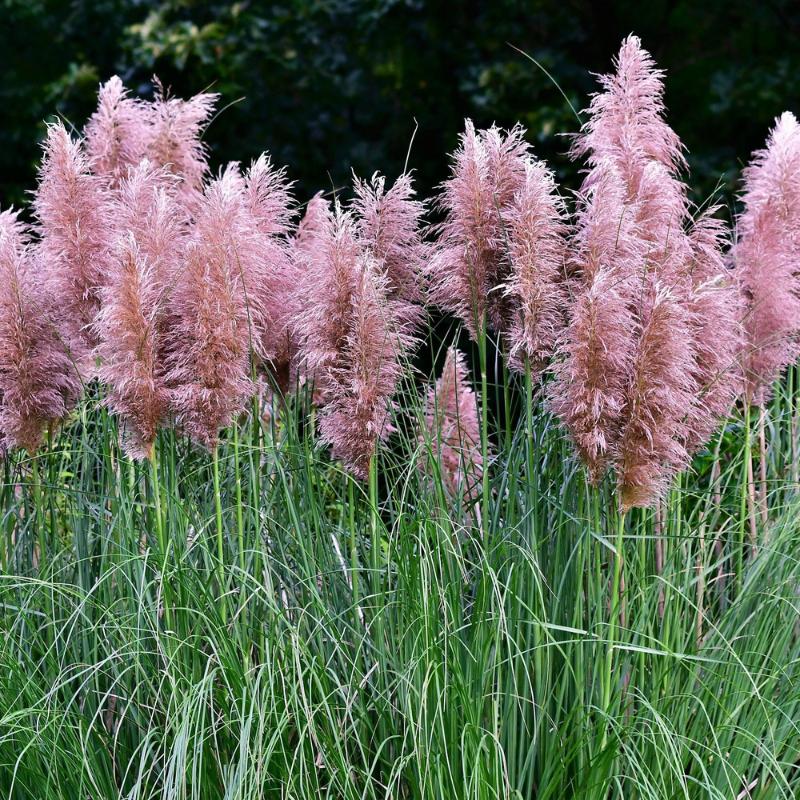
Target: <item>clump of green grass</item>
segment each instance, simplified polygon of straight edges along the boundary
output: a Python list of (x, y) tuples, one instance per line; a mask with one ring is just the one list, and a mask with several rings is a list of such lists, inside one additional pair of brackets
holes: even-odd
[(791, 379), (767, 407), (769, 484), (767, 525), (756, 515), (757, 541), (750, 543), (744, 462), (746, 426), (734, 417), (655, 510), (632, 509), (620, 528), (611, 484), (589, 487), (563, 433), (544, 409), (535, 404), (529, 433), (524, 389), (501, 382), (496, 394), (509, 397), (510, 421), (491, 425), (495, 455), (489, 470), (489, 515), (479, 523), (475, 508), (451, 496), (436, 470), (417, 466), (435, 449), (418, 442), (413, 423), (424, 411), (414, 386), (403, 391), (392, 447), (377, 457), (373, 497), (316, 447), (308, 394), (301, 392), (265, 416), (265, 405), (225, 434), (217, 455), (222, 537), (218, 537), (213, 458), (168, 428), (158, 433), (157, 474), (121, 453), (117, 431), (95, 390), (64, 429), (51, 435), (36, 460), (16, 453), (3, 466), (0, 685), (0, 788), (5, 798), (562, 798), (791, 798), (800, 788), (800, 639), (798, 635), (800, 526), (793, 468), (794, 398)]

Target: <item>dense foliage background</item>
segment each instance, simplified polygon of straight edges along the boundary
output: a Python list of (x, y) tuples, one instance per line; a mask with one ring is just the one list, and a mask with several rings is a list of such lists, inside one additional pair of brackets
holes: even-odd
[(247, 161), (266, 148), (279, 164), (287, 164), (301, 201), (317, 190), (347, 184), (351, 168), (366, 176), (379, 169), (392, 177), (403, 169), (416, 120), (420, 126), (409, 158), (425, 195), (446, 176), (447, 158), (467, 115), (483, 126), (494, 121), (505, 127), (522, 120), (540, 154), (555, 163), (568, 186), (575, 171), (563, 154), (568, 144), (556, 134), (574, 132), (579, 124), (564, 97), (545, 73), (511, 47), (529, 53), (555, 78), (576, 110), (585, 107), (595, 84), (590, 72), (607, 71), (624, 35), (635, 32), (667, 73), (666, 96), (670, 122), (688, 147), (697, 198), (706, 197), (719, 184), (730, 193), (750, 152), (761, 145), (774, 116), (786, 109), (797, 111), (800, 92), (800, 4), (788, 0), (656, 0), (647, 4), (626, 0), (295, 0), (224, 3), (187, 0), (0, 0), (0, 204), (22, 203), (32, 187), (45, 120), (59, 114), (80, 129), (95, 104), (97, 85), (116, 72), (142, 96), (151, 92), (149, 77), (155, 72), (182, 97), (211, 86), (222, 94), (221, 108), (240, 99), (215, 121), (209, 135), (215, 165), (230, 159)]

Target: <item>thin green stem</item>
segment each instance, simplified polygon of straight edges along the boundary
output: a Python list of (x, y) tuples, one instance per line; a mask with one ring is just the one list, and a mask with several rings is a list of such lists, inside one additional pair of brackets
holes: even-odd
[(226, 603), (224, 597), (225, 592), (224, 579), (224, 548), (222, 514), (220, 485), (219, 474), (219, 457), (218, 452), (219, 448), (215, 447), (213, 451), (213, 475), (215, 498), (216, 520), (218, 575), (218, 579), (221, 607), (223, 622), (227, 622), (227, 612)]

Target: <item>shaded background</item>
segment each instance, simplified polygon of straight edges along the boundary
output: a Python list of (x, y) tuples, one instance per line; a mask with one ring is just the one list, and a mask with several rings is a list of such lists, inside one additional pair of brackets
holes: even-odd
[(140, 96), (151, 97), (150, 77), (154, 72), (181, 97), (211, 86), (222, 95), (220, 107), (244, 97), (216, 118), (207, 134), (214, 168), (232, 158), (246, 162), (267, 149), (278, 164), (286, 164), (301, 202), (318, 190), (347, 184), (351, 168), (364, 177), (379, 169), (393, 179), (403, 168), (416, 120), (419, 127), (409, 159), (424, 197), (447, 175), (448, 158), (466, 116), (480, 125), (524, 123), (538, 154), (552, 162), (566, 186), (577, 186), (576, 168), (564, 156), (568, 141), (557, 135), (576, 131), (579, 123), (559, 90), (544, 73), (508, 45), (529, 53), (553, 76), (576, 109), (583, 109), (596, 85), (590, 73), (607, 71), (624, 35), (634, 31), (667, 72), (666, 97), (670, 121), (688, 148), (696, 201), (719, 189), (730, 202), (742, 164), (763, 141), (774, 117), (785, 109), (800, 112), (800, 3), (795, 0), (665, 0), (646, 3), (606, 0), (489, 0), (286, 0), (222, 3), (187, 0), (0, 0), (0, 205), (22, 204), (33, 185), (45, 120), (59, 114), (80, 130), (95, 105), (98, 84), (116, 73)]

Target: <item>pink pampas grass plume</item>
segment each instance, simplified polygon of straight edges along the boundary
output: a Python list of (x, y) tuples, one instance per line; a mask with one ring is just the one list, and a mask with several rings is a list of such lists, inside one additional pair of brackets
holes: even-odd
[(381, 268), (366, 255), (356, 264), (347, 336), (340, 346), (336, 368), (332, 370), (327, 403), (320, 417), (320, 432), (323, 441), (331, 446), (333, 457), (340, 460), (357, 479), (366, 480), (369, 474), (369, 465), (379, 443), (385, 440), (393, 429), (391, 422), (392, 398), (404, 373), (401, 360), (412, 345), (411, 337), (404, 333), (396, 322), (396, 308), (387, 298), (387, 279)]
[(218, 96), (214, 93), (201, 93), (187, 100), (171, 97), (159, 81), (154, 78), (158, 93), (150, 108), (151, 123), (147, 131), (145, 155), (156, 168), (165, 168), (181, 179), (178, 189), (179, 197), (192, 208), (199, 200), (203, 190), (203, 181), (209, 170), (207, 160), (207, 146), (201, 141), (201, 135), (211, 118)]
[(438, 246), (425, 271), (430, 288), (429, 298), (432, 303), (460, 318), (476, 342), (485, 320), (488, 328), (497, 332), (505, 329), (513, 312), (512, 298), (497, 290), (509, 277), (511, 269), (503, 218), (508, 206), (525, 180), (525, 160), (529, 152), (522, 127), (516, 126), (504, 136), (497, 128), (477, 132), (469, 119), (454, 158), (451, 177), (443, 186), (443, 192), (435, 203), (446, 215), (445, 221), (437, 227), (439, 238)]
[(302, 273), (293, 253), (293, 247), (289, 237), (290, 224), (294, 215), (290, 187), (283, 170), (275, 169), (265, 153), (251, 165), (245, 176), (245, 202), (253, 224), (256, 253), (262, 265), (263, 276), (247, 287), (247, 292), (257, 300), (256, 305), (264, 309), (263, 321), (259, 328), (260, 339), (255, 347), (262, 371), (270, 373), (281, 392), (287, 394), (296, 377), (297, 344), (293, 331), (293, 321), (299, 310), (298, 288), (302, 285)]
[(690, 456), (706, 443), (729, 413), (741, 389), (742, 379), (740, 360), (743, 344), (743, 332), (739, 323), (742, 315), (740, 293), (735, 271), (726, 265), (722, 250), (729, 238), (729, 231), (722, 221), (713, 216), (718, 209), (712, 206), (697, 219), (689, 235), (691, 253), (688, 307), (694, 357), (692, 373), (695, 396), (682, 429), (682, 442)]
[(481, 449), (480, 414), (476, 395), (470, 386), (468, 372), (463, 355), (454, 347), (449, 347), (441, 376), (427, 394), (424, 409), (426, 432), (420, 436), (420, 443), (431, 447), (433, 456), (438, 461), (443, 482), (450, 495), (468, 501), (481, 481), (483, 466)]
[(33, 207), (38, 220), (39, 252), (54, 292), (64, 306), (70, 321), (70, 329), (61, 332), (79, 364), (96, 342), (91, 328), (100, 306), (100, 289), (106, 280), (112, 231), (107, 194), (103, 182), (91, 174), (88, 161), (79, 143), (73, 140), (60, 122), (49, 126), (45, 143), (43, 160), (39, 172), (39, 185), (34, 194)]
[(408, 303), (410, 316), (420, 318), (423, 299), (421, 284), (421, 272), (429, 257), (431, 247), (424, 241), (421, 222), (425, 207), (423, 202), (413, 200), (414, 194), (411, 175), (402, 174), (387, 191), (384, 177), (376, 173), (369, 182), (356, 178), (354, 185), (356, 196), (352, 205), (358, 221), (360, 238), (369, 246), (373, 256), (387, 276), (387, 283), (390, 299), (399, 299)]
[(295, 250), (299, 252), (308, 252), (313, 248), (313, 244), (317, 237), (324, 229), (331, 216), (330, 203), (324, 199), (322, 192), (318, 192), (306, 205), (306, 210), (297, 228), (294, 243)]
[(565, 210), (556, 190), (553, 173), (541, 162), (530, 159), (526, 161), (524, 182), (515, 195), (506, 218), (512, 273), (504, 291), (514, 298), (519, 312), (513, 315), (506, 336), (510, 346), (509, 357), (512, 368), (524, 371), (526, 361), (535, 376), (543, 369), (553, 354), (565, 321), (567, 290), (565, 270), (566, 240)]
[(768, 400), (771, 386), (782, 370), (797, 357), (800, 313), (800, 288), (797, 265), (800, 254), (800, 126), (794, 116), (787, 112), (778, 119), (764, 150), (758, 151), (744, 173), (744, 192), (742, 198), (745, 208), (738, 220), (737, 240), (733, 251), (740, 277), (746, 308), (743, 322), (747, 343), (743, 361), (745, 376), (745, 397), (748, 404), (762, 405)]
[(0, 428), (4, 447), (22, 447), (33, 455), (41, 445), (45, 427), (66, 416), (80, 393), (80, 379), (67, 351), (54, 326), (56, 299), (49, 295), (41, 280), (42, 265), (39, 260), (40, 256), (27, 242), (27, 237), (13, 212), (4, 212), (0, 217)]
[(688, 464), (688, 455), (680, 440), (686, 415), (694, 400), (692, 374), (694, 364), (691, 333), (687, 311), (667, 288), (657, 285), (652, 306), (644, 312), (646, 318), (637, 346), (631, 378), (626, 390), (625, 426), (620, 439), (617, 470), (618, 503), (623, 512), (635, 506), (649, 506), (662, 494), (674, 474)]
[(102, 291), (102, 306), (96, 322), (99, 341), (96, 352), (101, 364), (98, 374), (107, 387), (106, 405), (121, 418), (124, 450), (134, 459), (152, 458), (157, 430), (168, 414), (170, 397), (166, 379), (166, 360), (170, 348), (180, 348), (181, 343), (175, 341), (174, 328), (177, 322), (167, 302), (172, 286), (182, 267), (188, 231), (185, 214), (172, 195), (161, 186), (164, 179), (145, 161), (121, 181), (115, 206), (118, 222), (126, 232), (120, 236), (111, 261), (110, 279)]
[(129, 168), (137, 166), (145, 156), (150, 122), (148, 109), (144, 103), (128, 96), (128, 91), (118, 76), (114, 76), (99, 88), (98, 107), (85, 127), (86, 149), (90, 159), (93, 173), (105, 179), (110, 188), (116, 188), (122, 178), (126, 176)]
[(167, 382), (172, 388), (172, 408), (180, 425), (194, 439), (212, 451), (217, 447), (220, 429), (228, 425), (235, 413), (241, 412), (247, 399), (255, 391), (250, 372), (250, 351), (255, 337), (252, 320), (261, 316), (254, 299), (246, 293), (245, 286), (254, 284), (259, 266), (251, 251), (255, 237), (244, 199), (244, 183), (236, 165), (231, 165), (220, 177), (209, 184), (198, 204), (181, 274), (169, 296), (171, 312), (175, 320), (173, 345), (168, 354)]

